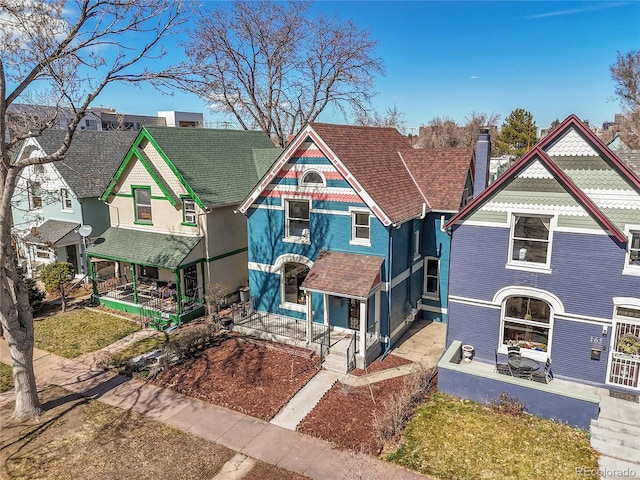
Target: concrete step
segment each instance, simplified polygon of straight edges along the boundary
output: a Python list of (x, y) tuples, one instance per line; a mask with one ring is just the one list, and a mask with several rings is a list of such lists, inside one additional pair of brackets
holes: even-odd
[(629, 462), (635, 462), (638, 458), (638, 448), (622, 445), (623, 440), (616, 442), (614, 438), (608, 437), (603, 438), (597, 434), (595, 437), (592, 431), (591, 440), (591, 446), (603, 455), (604, 455)]
[(325, 359), (322, 365), (323, 368), (330, 371), (340, 373), (347, 373), (347, 362), (346, 357), (343, 357), (329, 354)]
[(606, 456), (601, 456), (599, 460), (599, 467), (601, 478), (603, 480), (615, 479), (619, 480), (622, 478), (636, 478), (640, 477), (640, 464), (626, 461)]
[(621, 422), (616, 421), (609, 419), (600, 417), (596, 420), (591, 420), (591, 430), (600, 430), (605, 431), (609, 433), (618, 433), (618, 432), (638, 437), (640, 437), (640, 425), (633, 425)]
[(605, 429), (600, 429), (596, 428), (591, 430), (591, 440), (595, 439), (605, 441), (611, 444), (614, 444), (631, 448), (636, 448), (640, 453), (640, 439), (637, 434), (627, 433), (620, 431), (615, 432)]

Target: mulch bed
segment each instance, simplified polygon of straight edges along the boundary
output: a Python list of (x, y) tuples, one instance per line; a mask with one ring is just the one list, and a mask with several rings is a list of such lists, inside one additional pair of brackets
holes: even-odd
[(243, 336), (232, 333), (222, 333), (220, 343), (206, 350), (201, 355), (163, 371), (150, 382), (183, 394), (250, 415), (267, 421), (273, 418), (290, 399), (316, 374), (320, 367), (319, 358), (307, 350)]
[(390, 354), (385, 357), (384, 360), (377, 359), (373, 362), (365, 369), (354, 369), (349, 373), (355, 376), (360, 376), (381, 371), (398, 367), (404, 365), (412, 363), (411, 361), (401, 357), (394, 355)]
[(394, 393), (398, 393), (402, 390), (406, 376), (402, 376), (374, 383), (369, 386), (354, 387), (337, 382), (323, 397), (313, 410), (307, 415), (297, 427), (297, 431), (329, 441), (343, 448), (377, 455), (382, 451), (383, 443), (376, 433), (373, 424), (375, 414), (381, 412), (384, 407), (385, 400), (389, 399)]

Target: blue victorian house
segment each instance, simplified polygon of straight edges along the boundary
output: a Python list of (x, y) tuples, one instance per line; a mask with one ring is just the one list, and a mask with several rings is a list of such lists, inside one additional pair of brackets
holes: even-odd
[(446, 322), (449, 251), (449, 237), (442, 226), (465, 202), (472, 190), (473, 148), (430, 150), (414, 149), (396, 129), (311, 123), (298, 133), (238, 209), (248, 217), (249, 286), (255, 310), (294, 319), (307, 325), (307, 341), (311, 341), (312, 325), (323, 325), (352, 339), (357, 353), (350, 363), (363, 367), (391, 346), (417, 317)]

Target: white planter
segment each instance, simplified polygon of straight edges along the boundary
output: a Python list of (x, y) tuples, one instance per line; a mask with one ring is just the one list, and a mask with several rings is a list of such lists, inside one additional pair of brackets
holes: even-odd
[(462, 353), (463, 361), (468, 363), (469, 362), (470, 362), (473, 356), (474, 351), (474, 347), (471, 345), (462, 345)]

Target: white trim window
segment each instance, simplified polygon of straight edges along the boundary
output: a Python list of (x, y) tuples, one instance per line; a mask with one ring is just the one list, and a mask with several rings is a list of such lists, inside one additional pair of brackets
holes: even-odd
[(299, 183), (300, 186), (321, 187), (326, 187), (326, 181), (322, 173), (316, 170), (312, 169), (308, 169), (301, 173)]
[(351, 212), (351, 239), (350, 244), (370, 246), (370, 216), (368, 211), (355, 211), (355, 210)]
[(506, 298), (502, 305), (501, 324), (501, 344), (508, 346), (518, 346), (522, 349), (526, 349), (532, 352), (541, 352), (548, 355), (551, 339), (553, 312), (550, 304), (543, 300), (537, 298), (525, 296), (512, 296)]
[(311, 203), (309, 199), (291, 199), (285, 201), (285, 237), (288, 239), (298, 240), (306, 243), (310, 243), (310, 213)]
[(439, 293), (439, 270), (440, 262), (438, 258), (430, 257), (425, 257), (424, 280), (424, 296), (434, 297), (438, 297)]
[(296, 262), (288, 262), (283, 265), (281, 272), (281, 307), (287, 309), (299, 311), (306, 311), (306, 294), (302, 288), (303, 283), (310, 270), (309, 266)]
[(623, 271), (624, 274), (640, 275), (640, 230), (631, 230), (627, 232), (628, 238), (627, 245), (628, 245), (625, 259), (625, 263)]
[(71, 212), (72, 210), (72, 200), (70, 196), (69, 191), (67, 188), (61, 188), (60, 191), (60, 199), (62, 206), (62, 211)]
[(27, 188), (29, 203), (29, 210), (42, 210), (42, 191), (40, 182), (28, 180), (27, 183)]
[(551, 255), (552, 233), (552, 221), (553, 217), (533, 215), (513, 214), (512, 219), (510, 238), (510, 244), (509, 259), (508, 263), (512, 265), (542, 268), (549, 268)]
[(190, 198), (182, 198), (183, 208), (183, 222), (189, 224), (196, 224), (197, 220), (195, 201)]

